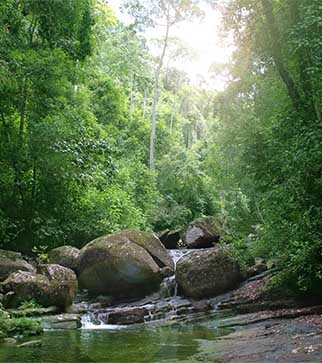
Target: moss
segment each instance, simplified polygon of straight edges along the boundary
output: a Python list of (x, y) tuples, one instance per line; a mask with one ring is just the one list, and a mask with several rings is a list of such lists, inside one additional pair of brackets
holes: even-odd
[(4, 310), (0, 310), (0, 340), (1, 340), (9, 336), (21, 335), (25, 336), (40, 335), (43, 331), (40, 322), (36, 320), (25, 318), (10, 318), (8, 313)]
[(42, 334), (43, 330), (39, 321), (37, 320), (25, 318), (18, 318), (14, 319), (9, 319), (8, 329), (9, 335), (22, 335), (26, 336), (37, 335)]
[(222, 227), (220, 223), (217, 218), (210, 216), (206, 216), (208, 217), (202, 217), (195, 220), (194, 220), (192, 224), (204, 230), (209, 232), (211, 235), (215, 235), (222, 236), (223, 232)]

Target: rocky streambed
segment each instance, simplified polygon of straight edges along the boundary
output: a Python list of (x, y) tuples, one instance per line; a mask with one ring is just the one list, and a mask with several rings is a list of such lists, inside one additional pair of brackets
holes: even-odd
[[(259, 261), (246, 272), (241, 272), (237, 262), (231, 256), (225, 246), (219, 245), (219, 228), (206, 228), (207, 219), (192, 224), (187, 230), (185, 237), (189, 242), (186, 249), (166, 249), (156, 235), (137, 231), (125, 231), (99, 238), (84, 246), (81, 251), (67, 245), (51, 251), (49, 264), (28, 263), (21, 255), (8, 251), (0, 252), (1, 299), (6, 309), (0, 317), (0, 329), (11, 337), (4, 339), (0, 345), (0, 361), (9, 362), (140, 362), (299, 362), (321, 361), (320, 326), (322, 307), (311, 302), (300, 302), (286, 296), (272, 297), (267, 291), (266, 287), (274, 271), (268, 270), (264, 261)], [(23, 327), (33, 334), (38, 334), (43, 330), (44, 334), (31, 339), (24, 334)], [(174, 238), (177, 233), (166, 232), (166, 237), (171, 239), (171, 247), (175, 247)], [(28, 306), (25, 300), (29, 298), (43, 306)]]

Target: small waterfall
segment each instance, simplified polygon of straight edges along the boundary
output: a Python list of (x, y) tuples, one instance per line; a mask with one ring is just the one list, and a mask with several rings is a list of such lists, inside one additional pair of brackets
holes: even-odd
[(194, 251), (190, 249), (174, 249), (172, 250), (168, 250), (168, 252), (172, 259), (176, 267), (177, 262), (184, 256), (189, 254)]
[[(175, 275), (168, 277), (164, 278), (160, 286), (160, 297), (163, 298), (167, 298), (171, 297), (176, 298), (177, 296), (178, 290), (178, 286), (175, 279)], [(176, 267), (177, 262), (184, 256), (192, 252), (192, 250), (186, 249), (177, 249), (173, 250), (168, 250), (168, 252), (172, 259), (174, 263), (175, 267)]]
[[(147, 323), (151, 323), (162, 320), (173, 320), (178, 319), (194, 311), (190, 301), (182, 296), (178, 296), (178, 286), (174, 275), (162, 279), (160, 287), (159, 293), (146, 297), (141, 300), (127, 304), (121, 304), (114, 307), (102, 307), (96, 305), (95, 307), (87, 304), (89, 312), (82, 316), (81, 321), (83, 330), (117, 330), (127, 328), (129, 325), (143, 322)], [(179, 249), (175, 250), (167, 250), (173, 260), (175, 267), (180, 259), (194, 251), (189, 249)], [(136, 313), (132, 311), (134, 309), (144, 309), (143, 321), (136, 321), (137, 317)], [(116, 312), (113, 316), (113, 324), (115, 321), (115, 315), (120, 314), (118, 318), (119, 323), (128, 325), (115, 325), (109, 324), (110, 318), (110, 314)], [(86, 299), (86, 296), (79, 296), (79, 300), (82, 305)], [(133, 318), (131, 321), (131, 314), (133, 314)], [(126, 319), (128, 315), (129, 320)]]
[(177, 293), (177, 285), (174, 274), (173, 276), (168, 277), (163, 279), (163, 280), (160, 286), (160, 292), (159, 290), (160, 296), (161, 298), (176, 297)]
[(81, 322), (82, 326), (81, 328), (85, 330), (108, 330), (108, 329), (112, 330), (116, 330), (126, 328), (126, 326), (122, 325), (117, 325), (107, 324), (98, 318), (92, 313), (87, 313), (81, 317)]

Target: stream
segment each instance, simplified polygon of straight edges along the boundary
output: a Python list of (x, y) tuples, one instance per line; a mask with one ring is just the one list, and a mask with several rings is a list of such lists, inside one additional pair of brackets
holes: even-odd
[(145, 362), (150, 363), (173, 362), (185, 362), (210, 361), (214, 362), (214, 348), (211, 343), (219, 337), (229, 333), (230, 329), (215, 328), (210, 320), (205, 322), (178, 324), (167, 326), (115, 327), (110, 326), (109, 329), (83, 329), (67, 331), (47, 331), (39, 338), (43, 345), (39, 348), (26, 348), (4, 347), (0, 348), (0, 361), (6, 363), (54, 363), (61, 362), (70, 363), (93, 362), (101, 363), (105, 362), (118, 363), (128, 362), (133, 363)]
[[(40, 321), (45, 331), (43, 335), (34, 337), (15, 337), (17, 341), (14, 346), (0, 344), (0, 362), (7, 363), (145, 363), (180, 363), (211, 362), (252, 363), (256, 362), (271, 363), (297, 363), (301, 362), (314, 363), (322, 361), (321, 327), (322, 315), (322, 306), (316, 306), (299, 308), (282, 300), (277, 305), (278, 310), (265, 310), (265, 304), (271, 304), (271, 300), (263, 301), (262, 311), (256, 311), (256, 303), (254, 312), (239, 313), (230, 307), (237, 303), (243, 306), (243, 296), (250, 300), (261, 291), (267, 273), (263, 272), (243, 282), (238, 289), (213, 298), (197, 301), (190, 300), (179, 294), (174, 275), (163, 279), (159, 291), (140, 300), (123, 302), (111, 305), (110, 297), (102, 296), (90, 297), (85, 290), (79, 291), (73, 305), (73, 312), (40, 317)], [(171, 250), (170, 254), (176, 264), (181, 257), (191, 252), (191, 250)], [(18, 347), (24, 342), (30, 346)]]
[[(82, 306), (87, 313), (81, 314), (81, 329), (56, 330), (45, 329), (44, 335), (35, 338), (41, 341), (41, 347), (27, 348), (19, 348), (7, 346), (0, 346), (0, 362), (9, 363), (51, 363), (62, 362), (67, 363), (94, 362), (100, 363), (104, 362), (119, 363), (127, 362), (132, 363), (147, 362), (151, 363), (172, 362), (179, 362), (214, 361), (214, 349), (213, 341), (224, 335), (229, 334), (233, 329), (216, 327), (216, 319), (213, 313), (198, 313), (189, 300), (177, 295), (177, 288), (174, 276), (163, 279), (159, 292), (138, 301), (121, 304), (112, 307), (97, 303), (99, 299), (87, 300), (86, 295), (80, 293), (75, 302), (75, 306)], [(119, 321), (117, 326), (109, 322), (113, 313), (121, 314), (121, 318), (131, 316), (133, 311), (144, 311), (144, 319), (140, 324), (122, 325)], [(191, 252), (191, 250), (171, 250), (169, 252), (175, 264), (183, 256)], [(23, 342), (23, 339), (19, 339), (19, 343)]]

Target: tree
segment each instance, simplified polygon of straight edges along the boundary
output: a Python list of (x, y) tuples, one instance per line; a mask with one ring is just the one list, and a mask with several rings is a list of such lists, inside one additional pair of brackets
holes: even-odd
[(213, 179), (222, 196), (220, 203), (230, 231), (237, 245), (241, 240), (255, 256), (275, 257), (279, 269), (278, 282), (291, 287), (298, 292), (317, 291), (321, 288), (321, 240), (320, 205), (316, 202), (322, 194), (320, 180), (322, 154), (318, 151), (321, 146), (320, 114), (321, 110), (321, 62), (317, 61), (321, 46), (321, 33), (318, 29), (321, 21), (321, 12), (319, 1), (311, 0), (304, 2), (298, 1), (256, 0), (234, 0), (226, 4), (224, 18), (227, 30), (234, 33), (236, 48), (230, 68), (230, 79), (226, 91), (217, 97), (214, 104), (218, 120), (212, 131), (212, 146), (207, 153), (207, 164), (214, 169)]
[(202, 12), (198, 6), (199, 1), (195, 0), (156, 0), (152, 1), (138, 0), (124, 0), (124, 8), (132, 15), (135, 20), (135, 25), (140, 28), (143, 27), (151, 27), (162, 26), (164, 29), (164, 36), (162, 40), (161, 52), (158, 61), (155, 72), (154, 81), (152, 107), (150, 143), (149, 158), (150, 164), (150, 168), (154, 169), (155, 165), (154, 154), (156, 133), (157, 109), (159, 97), (159, 85), (161, 73), (169, 41), (170, 31), (175, 25), (185, 20), (190, 20), (195, 17), (201, 16)]

